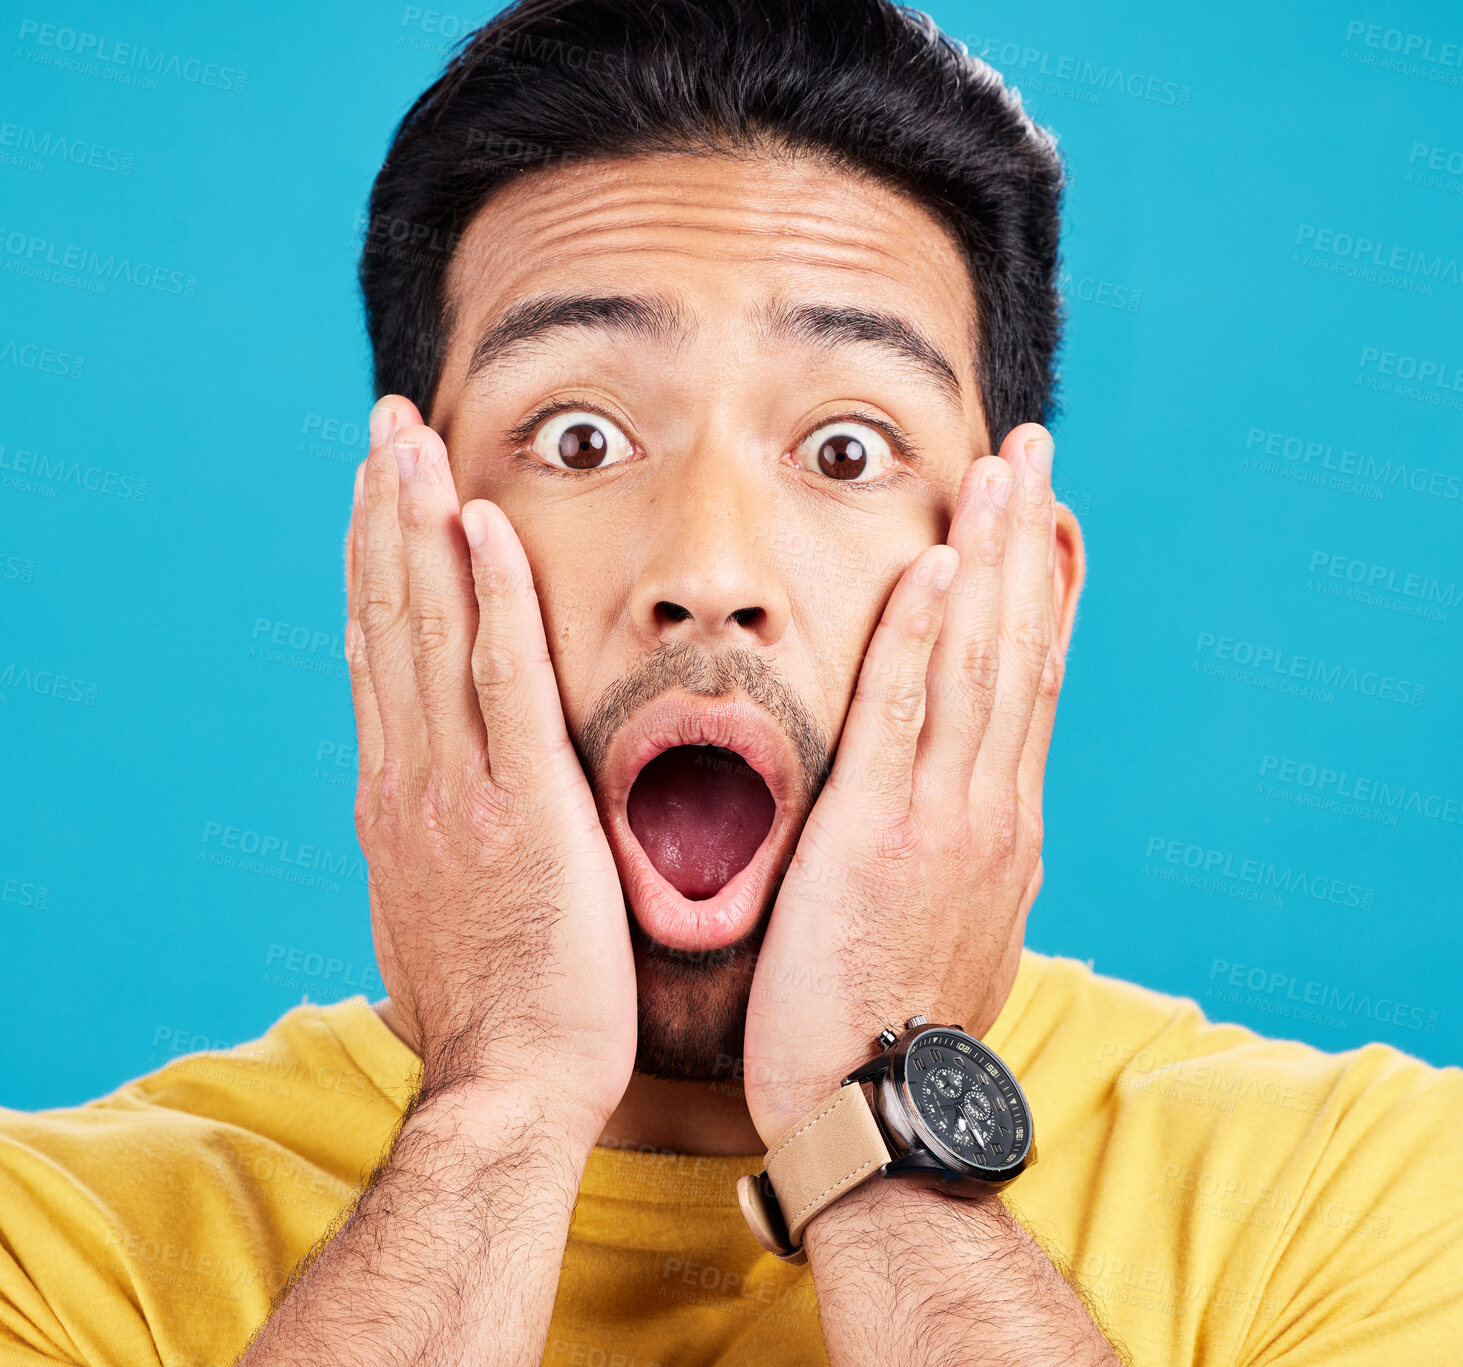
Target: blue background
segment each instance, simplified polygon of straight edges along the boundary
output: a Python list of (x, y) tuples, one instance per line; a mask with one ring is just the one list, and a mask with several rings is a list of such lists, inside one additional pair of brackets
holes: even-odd
[[(1046, 880), (1028, 942), (1155, 988), (1198, 997), (1211, 1015), (1339, 1051), (1378, 1038), (1438, 1064), (1463, 1059), (1457, 891), (1463, 871), (1462, 389), (1463, 333), (1463, 68), (1436, 59), (1463, 35), (1453, 4), (1161, 7), (1046, 3), (933, 5), (936, 21), (1007, 75), (1059, 138), (1073, 174), (1063, 248), (1070, 309), (1055, 482), (1084, 525), (1090, 563), (1048, 775)], [(354, 730), (343, 661), (342, 538), (372, 390), (354, 271), (366, 194), (396, 122), (479, 12), (343, 3), (261, 9), (35, 3), (0, 30), (0, 802), (0, 1102), (24, 1108), (81, 1101), (188, 1050), (250, 1039), (299, 1000), (378, 994), (352, 809)], [(287, 881), (277, 855), (251, 869), (214, 862), (228, 827), (327, 851), (336, 874), (317, 886)], [(127, 86), (61, 48), (82, 33), (179, 55), (179, 73)], [(36, 276), (33, 238), (56, 260), (73, 248), (157, 267), (163, 286)], [(1300, 657), (1335, 674), (1328, 698), (1272, 688)], [(1355, 255), (1360, 237), (1402, 252), (1395, 278)], [(1388, 354), (1437, 364), (1426, 384), (1405, 386)], [(1391, 578), (1369, 599), (1345, 596), (1376, 570)], [(1410, 574), (1437, 586), (1431, 603), (1406, 591)], [(1272, 650), (1265, 668), (1243, 672), (1247, 650)], [(1433, 45), (1399, 60), (1410, 34)]]

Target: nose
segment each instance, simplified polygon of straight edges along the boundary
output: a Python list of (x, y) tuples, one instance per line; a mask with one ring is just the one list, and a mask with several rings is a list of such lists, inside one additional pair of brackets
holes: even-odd
[(668, 479), (660, 487), (647, 532), (645, 557), (630, 600), (635, 629), (658, 644), (696, 643), (713, 650), (732, 646), (765, 647), (778, 643), (787, 627), (791, 607), (782, 579), (771, 562), (771, 528), (767, 514), (766, 474), (751, 457), (728, 451), (725, 440), (712, 449), (696, 450), (669, 464)]

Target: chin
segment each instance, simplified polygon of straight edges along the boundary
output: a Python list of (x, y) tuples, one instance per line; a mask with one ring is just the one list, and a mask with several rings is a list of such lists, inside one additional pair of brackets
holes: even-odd
[(638, 1072), (667, 1081), (740, 1084), (746, 1014), (753, 974), (767, 918), (763, 917), (745, 940), (710, 951), (679, 951), (650, 940), (631, 916), (631, 936), (635, 951), (638, 1007), (638, 1040), (635, 1067)]

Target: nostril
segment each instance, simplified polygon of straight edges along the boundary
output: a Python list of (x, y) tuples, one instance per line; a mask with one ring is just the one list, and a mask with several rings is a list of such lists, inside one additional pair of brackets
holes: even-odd
[[(661, 600), (656, 605), (656, 615), (663, 623), (674, 624), (686, 621), (693, 617), (693, 613), (682, 605), (666, 600)], [(727, 620), (743, 628), (751, 628), (759, 626), (765, 621), (767, 615), (764, 609), (757, 606), (736, 610), (729, 614)]]

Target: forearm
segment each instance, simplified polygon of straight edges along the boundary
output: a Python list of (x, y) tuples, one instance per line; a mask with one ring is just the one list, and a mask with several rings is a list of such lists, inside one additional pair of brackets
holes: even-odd
[(1118, 1367), (1121, 1362), (1072, 1287), (996, 1196), (958, 1200), (903, 1180), (874, 1178), (835, 1202), (814, 1219), (804, 1233), (831, 1367), (878, 1362), (884, 1367), (936, 1367), (980, 1361), (1015, 1360), (1032, 1367)]
[(303, 1367), (327, 1361), (340, 1367), (382, 1367), (386, 1364), (536, 1364), (541, 1360), (576, 1193), (593, 1138), (563, 1136), (517, 1099), (458, 1094), (430, 1096), (411, 1111), (390, 1154), (340, 1228), (320, 1243), (293, 1277), (288, 1293), (239, 1361), (239, 1367)]

